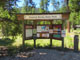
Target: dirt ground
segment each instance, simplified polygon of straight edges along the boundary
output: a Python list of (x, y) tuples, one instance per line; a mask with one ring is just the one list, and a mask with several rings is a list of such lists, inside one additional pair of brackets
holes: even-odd
[(51, 49), (37, 49), (27, 52), (21, 52), (19, 53), (15, 56), (9, 57), (11, 56), (4, 57), (0, 57), (0, 60), (80, 60), (80, 53), (76, 53), (72, 51), (65, 52), (61, 51), (59, 51)]

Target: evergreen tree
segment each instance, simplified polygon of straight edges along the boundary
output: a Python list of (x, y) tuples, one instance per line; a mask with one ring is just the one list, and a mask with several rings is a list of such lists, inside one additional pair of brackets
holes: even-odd
[(69, 7), (71, 12), (70, 16), (70, 20), (74, 26), (75, 23), (76, 24), (80, 24), (80, 3), (79, 5), (80, 0), (69, 0)]

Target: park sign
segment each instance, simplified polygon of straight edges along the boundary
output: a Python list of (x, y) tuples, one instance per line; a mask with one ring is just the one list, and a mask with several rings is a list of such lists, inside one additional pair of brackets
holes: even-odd
[[(65, 31), (61, 31), (65, 29), (63, 29), (64, 21), (63, 20), (65, 20), (65, 21), (69, 19), (70, 12), (66, 12), (64, 13), (20, 13), (16, 14), (17, 18), (17, 20), (24, 22), (22, 23), (23, 27), (22, 32), (23, 30), (23, 45), (24, 47), (25, 40), (29, 40), (33, 39), (34, 41), (34, 47), (36, 47), (36, 40), (39, 39), (50, 39), (50, 46), (52, 46), (52, 39), (61, 40), (62, 42), (62, 48), (64, 48), (64, 43)], [(62, 20), (62, 22), (62, 24), (55, 24), (51, 23), (53, 22), (53, 20)], [(42, 24), (39, 24), (37, 23), (41, 21), (46, 21), (50, 22), (50, 24), (44, 24), (46, 23)], [(33, 21), (32, 24), (25, 23), (25, 21), (29, 20), (27, 21)]]
[(19, 14), (21, 13), (17, 14), (17, 19), (20, 20), (67, 20), (69, 18), (69, 14), (71, 13), (25, 13), (27, 14), (23, 13)]
[(41, 20), (46, 19), (44, 20), (48, 19), (52, 20), (53, 19), (62, 19), (62, 14), (54, 14), (50, 15), (46, 14), (48, 15), (24, 15), (24, 20), (27, 20), (25, 19), (30, 20), (34, 20), (39, 19)]

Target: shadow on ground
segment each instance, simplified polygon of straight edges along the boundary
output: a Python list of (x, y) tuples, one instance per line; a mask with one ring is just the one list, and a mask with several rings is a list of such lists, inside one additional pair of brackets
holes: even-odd
[(4, 39), (0, 39), (0, 46), (11, 46), (13, 42), (14, 44), (15, 40), (14, 39), (6, 38), (2, 38)]

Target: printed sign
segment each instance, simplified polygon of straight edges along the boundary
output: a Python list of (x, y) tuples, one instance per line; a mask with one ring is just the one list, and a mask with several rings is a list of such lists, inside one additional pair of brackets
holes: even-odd
[(49, 32), (50, 33), (52, 34), (53, 33), (53, 29), (50, 29)]
[(49, 32), (49, 26), (37, 26), (37, 32)]
[(61, 29), (62, 25), (53, 25), (53, 38), (56, 39), (61, 39), (61, 31), (62, 27)]
[(37, 37), (44, 38), (48, 38), (49, 36), (49, 26), (37, 26)]
[(37, 37), (42, 37), (40, 38), (44, 37), (42, 38), (48, 38), (49, 37), (49, 33), (37, 33)]
[(42, 20), (45, 19), (43, 20), (48, 19), (50, 20), (55, 19), (62, 19), (62, 14), (55, 14), (47, 15), (49, 14), (45, 15), (46, 14), (42, 15), (24, 15), (24, 19), (27, 20), (27, 19), (31, 20), (35, 20), (38, 19)]
[(25, 37), (28, 38), (32, 38), (33, 34), (33, 30), (31, 25), (26, 25), (25, 28)]
[(32, 29), (26, 29), (26, 39), (28, 37), (32, 37)]
[(62, 30), (62, 35), (61, 33), (62, 37), (64, 37), (66, 36), (66, 34), (65, 30)]

